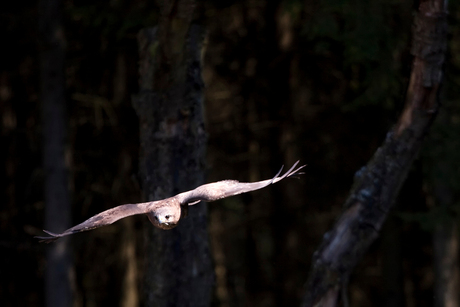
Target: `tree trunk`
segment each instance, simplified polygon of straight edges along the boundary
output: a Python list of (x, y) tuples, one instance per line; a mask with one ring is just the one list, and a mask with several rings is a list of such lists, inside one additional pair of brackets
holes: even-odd
[(458, 178), (456, 164), (457, 156), (457, 152), (459, 148), (458, 131), (454, 131), (452, 121), (456, 114), (443, 110), (435, 124), (435, 132), (442, 131), (441, 135), (435, 133), (430, 138), (430, 146), (427, 147), (428, 157), (424, 160), (426, 169), (428, 169), (428, 175), (427, 184), (430, 188), (429, 201), (431, 205), (435, 205), (437, 212), (442, 213), (437, 216), (433, 236), (434, 274), (435, 278), (434, 283), (434, 307), (458, 307), (460, 302), (460, 297), (458, 292), (459, 284), (459, 266), (458, 259), (459, 255), (458, 246), (459, 243), (457, 222), (458, 218), (455, 213), (455, 195), (458, 189), (452, 178)]
[[(203, 82), (201, 76), (201, 58), (204, 30), (197, 26), (190, 26), (193, 6), (191, 1), (180, 1), (176, 3), (164, 1), (160, 21), (158, 28), (142, 30), (139, 35), (140, 55), (140, 94), (134, 99), (133, 103), (140, 119), (140, 135), (141, 147), (140, 170), (145, 197), (149, 200), (163, 199), (193, 188), (204, 183), (205, 149), (207, 139), (204, 127), (203, 110)], [(207, 206), (201, 202), (190, 209), (188, 217), (182, 219), (176, 228), (165, 231), (149, 225), (147, 231), (145, 291), (147, 306), (208, 306), (210, 302), (214, 278), (207, 228)]]
[(453, 219), (448, 219), (446, 222), (437, 224), (433, 237), (434, 245), (434, 254), (435, 283), (434, 288), (434, 307), (459, 307), (459, 295), (458, 291), (459, 287), (458, 246), (458, 228)]
[(384, 297), (382, 306), (389, 307), (405, 307), (404, 286), (403, 255), (402, 249), (403, 248), (401, 224), (401, 220), (393, 215), (390, 215), (383, 227), (381, 237), (383, 251), (382, 264), (383, 298)]
[(412, 52), (414, 59), (404, 110), (397, 124), (387, 135), (383, 145), (375, 153), (370, 162), (357, 173), (354, 185), (344, 205), (344, 210), (331, 231), (325, 234), (323, 241), (313, 256), (312, 268), (302, 306), (336, 306), (339, 301), (339, 293), (346, 293), (341, 289), (347, 282), (353, 268), (377, 236), (394, 201), (427, 132), (438, 110), (437, 98), (442, 76), (442, 71), (447, 43), (446, 1), (438, 0), (434, 1), (422, 1), (415, 22), (413, 36)]
[[(57, 0), (39, 0), (40, 57), (40, 71), (43, 131), (44, 150), (43, 148), (45, 183), (45, 229), (51, 229), (59, 233), (70, 227), (70, 200), (68, 186), (68, 168), (65, 157), (67, 132), (66, 121), (65, 78), (64, 70), (65, 42), (62, 20), (61, 1)], [(72, 264), (68, 238), (64, 238), (47, 247), (47, 264), (45, 280), (46, 306), (72, 306), (71, 273)]]
[(138, 287), (137, 285), (138, 277), (136, 253), (136, 236), (132, 218), (122, 220), (123, 226), (123, 231), (120, 240), (122, 240), (121, 261), (124, 270), (120, 307), (128, 307), (139, 306)]

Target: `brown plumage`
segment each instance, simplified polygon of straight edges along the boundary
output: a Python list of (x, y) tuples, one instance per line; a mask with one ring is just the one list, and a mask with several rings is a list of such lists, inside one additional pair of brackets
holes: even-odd
[(280, 181), (285, 178), (303, 174), (300, 170), (306, 166), (304, 165), (296, 168), (299, 162), (298, 160), (285, 174), (279, 177), (283, 167), (280, 170), (272, 179), (249, 183), (244, 183), (233, 180), (225, 180), (202, 185), (193, 190), (181, 193), (175, 196), (161, 200), (141, 203), (121, 205), (111, 209), (104, 211), (73, 227), (59, 234), (57, 234), (44, 230), (51, 237), (36, 237), (42, 242), (50, 243), (61, 237), (76, 233), (90, 230), (107, 225), (126, 217), (139, 214), (146, 214), (153, 225), (162, 229), (170, 229), (176, 227), (181, 217), (181, 206), (188, 205), (193, 205), (201, 201), (210, 202), (224, 198), (260, 189)]

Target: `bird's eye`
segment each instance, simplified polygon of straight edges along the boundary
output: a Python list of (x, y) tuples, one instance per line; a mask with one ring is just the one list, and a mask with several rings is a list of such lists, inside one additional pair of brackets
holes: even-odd
[(165, 216), (166, 220), (169, 220), (170, 216), (171, 215), (167, 215)]

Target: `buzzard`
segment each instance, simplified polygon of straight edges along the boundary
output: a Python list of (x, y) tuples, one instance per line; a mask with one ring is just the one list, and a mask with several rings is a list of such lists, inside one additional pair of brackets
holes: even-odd
[(283, 166), (280, 170), (272, 179), (248, 183), (241, 182), (234, 180), (226, 180), (205, 184), (198, 187), (193, 190), (181, 193), (177, 195), (166, 199), (141, 203), (121, 205), (104, 211), (73, 227), (59, 234), (44, 230), (51, 237), (46, 237), (36, 236), (41, 242), (50, 243), (61, 237), (76, 233), (90, 230), (107, 225), (126, 217), (139, 214), (146, 214), (153, 225), (159, 228), (167, 230), (176, 227), (181, 217), (181, 206), (187, 206), (194, 205), (201, 201), (210, 202), (236, 195), (260, 189), (280, 181), (285, 178), (303, 174), (300, 170), (306, 166), (304, 165), (296, 168), (299, 162), (298, 160), (284, 175), (280, 176)]

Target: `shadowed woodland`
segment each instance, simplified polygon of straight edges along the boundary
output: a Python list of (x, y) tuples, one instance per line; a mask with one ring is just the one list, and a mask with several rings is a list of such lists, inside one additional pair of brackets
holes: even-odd
[[(458, 236), (460, 177), (460, 108), (457, 100), (460, 93), (460, 6), (452, 0), (446, 16), (443, 7), (430, 19), (420, 11), (440, 5), (441, 1), (363, 1), (341, 0), (309, 1), (142, 1), (73, 1), (41, 0), (0, 3), (0, 30), (3, 42), (0, 76), (0, 300), (2, 306), (382, 306), (459, 306)], [(32, 237), (43, 234), (42, 229), (58, 232), (77, 224), (95, 214), (119, 205), (169, 197), (207, 182), (230, 179), (247, 182), (272, 178), (282, 165), (289, 167), (297, 160), (309, 165), (299, 180), (289, 178), (258, 191), (191, 207), (186, 218), (173, 230), (154, 229), (145, 216), (133, 216), (102, 228), (72, 236), (47, 246)], [(420, 67), (434, 63), (444, 70), (442, 74), (433, 68), (429, 80), (413, 79)], [(164, 122), (174, 134), (181, 126), (188, 132), (171, 140), (161, 134)], [(434, 45), (435, 56), (428, 57), (424, 43)], [(340, 263), (326, 262), (328, 251)], [(420, 118), (415, 127), (406, 134), (405, 128)], [(412, 98), (417, 109), (409, 117)], [(379, 214), (369, 213), (367, 208), (378, 208)], [(407, 158), (398, 160), (398, 154), (407, 152)], [(348, 220), (359, 216), (359, 225)], [(429, 43), (416, 40), (426, 36)]]

